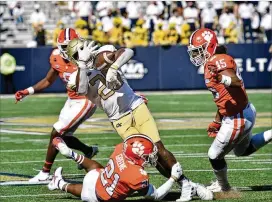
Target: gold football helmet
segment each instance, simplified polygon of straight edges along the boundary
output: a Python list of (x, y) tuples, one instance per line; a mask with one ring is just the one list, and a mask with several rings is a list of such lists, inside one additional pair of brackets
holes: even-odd
[(85, 40), (83, 39), (78, 38), (76, 39), (72, 39), (74, 40), (70, 41), (67, 47), (67, 53), (69, 60), (75, 64), (77, 64), (78, 60), (78, 50), (79, 48), (83, 48), (83, 47)]

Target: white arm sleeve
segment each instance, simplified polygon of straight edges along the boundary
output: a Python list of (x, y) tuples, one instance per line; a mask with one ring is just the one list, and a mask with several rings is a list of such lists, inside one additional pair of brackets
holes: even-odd
[(126, 47), (123, 53), (122, 53), (112, 65), (113, 66), (117, 66), (118, 68), (122, 66), (126, 63), (133, 57), (134, 53), (135, 52), (131, 49), (127, 48)]
[(145, 197), (151, 199), (156, 200), (160, 200), (164, 198), (165, 196), (170, 190), (175, 182), (176, 181), (172, 178), (169, 178), (166, 182), (157, 189), (156, 189), (154, 185), (150, 184), (149, 185), (148, 193), (147, 193)]
[(89, 70), (85, 69), (80, 69), (79, 74), (79, 81), (77, 93), (81, 95), (86, 95), (88, 92), (88, 78), (87, 71)]

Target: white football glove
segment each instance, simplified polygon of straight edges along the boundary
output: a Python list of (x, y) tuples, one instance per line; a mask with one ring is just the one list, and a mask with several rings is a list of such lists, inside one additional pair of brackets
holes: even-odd
[[(93, 62), (95, 56), (97, 52), (98, 45), (97, 44), (96, 46), (94, 41), (88, 42), (90, 41), (85, 41), (82, 49), (80, 48), (77, 49), (78, 53), (78, 60), (77, 64), (79, 68), (84, 69), (88, 68), (91, 60)], [(88, 66), (87, 64), (88, 62)]]
[(114, 90), (120, 88), (122, 84), (121, 83), (118, 79), (118, 72), (116, 68), (112, 67), (111, 66), (108, 70), (106, 77), (106, 80), (107, 88)]
[(182, 170), (181, 166), (179, 162), (178, 162), (172, 166), (171, 175), (172, 178), (176, 181), (179, 179), (182, 174)]

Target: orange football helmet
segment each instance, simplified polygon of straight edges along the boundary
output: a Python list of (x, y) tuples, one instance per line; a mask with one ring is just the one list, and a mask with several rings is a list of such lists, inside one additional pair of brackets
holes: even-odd
[(218, 42), (215, 32), (211, 30), (206, 28), (201, 28), (203, 29), (199, 29), (192, 33), (190, 37), (189, 45), (187, 50), (190, 57), (191, 62), (196, 66), (199, 66), (205, 64), (205, 63), (215, 52)]
[(158, 150), (156, 146), (150, 138), (146, 136), (141, 134), (136, 134), (138, 135), (134, 135), (130, 136), (124, 140), (123, 147), (123, 153), (126, 158), (130, 160), (134, 163), (143, 167), (150, 166), (156, 166), (158, 158), (157, 154)]
[(61, 31), (57, 39), (57, 44), (59, 51), (60, 49), (61, 55), (64, 59), (68, 59), (67, 50), (66, 51), (69, 42), (74, 39), (79, 38), (80, 38), (80, 37), (74, 29), (70, 28), (66, 28), (62, 30)]

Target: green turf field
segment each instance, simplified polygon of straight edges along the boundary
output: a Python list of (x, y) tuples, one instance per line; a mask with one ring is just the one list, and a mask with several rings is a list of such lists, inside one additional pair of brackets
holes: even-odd
[[(1, 151), (0, 179), (1, 183), (21, 180), (26, 181), (32, 176), (37, 174), (37, 170), (42, 168), (50, 132), (53, 124), (57, 119), (59, 112), (65, 101), (65, 97), (38, 97), (32, 96), (15, 105), (13, 99), (0, 99), (1, 137), (0, 147)], [(208, 138), (206, 132), (206, 127), (213, 119), (216, 110), (211, 95), (174, 95), (166, 94), (164, 95), (148, 95), (149, 107), (156, 119), (163, 142), (168, 149), (173, 152), (182, 165), (186, 175), (194, 181), (207, 184), (213, 179), (213, 173), (207, 157), (207, 152), (212, 139)], [(216, 199), (222, 201), (272, 201), (272, 143), (249, 157), (236, 158), (232, 153), (227, 156), (229, 171), (229, 180), (232, 186), (236, 187), (239, 191), (226, 194), (217, 194)], [(96, 114), (77, 131), (76, 136), (88, 144), (98, 144), (101, 152), (94, 158), (105, 165), (115, 145), (122, 140), (115, 134), (102, 111), (98, 110)], [(19, 202), (40, 201), (79, 201), (67, 193), (57, 191), (49, 191), (45, 185), (28, 185), (14, 186), (0, 185), (0, 201)], [(271, 128), (272, 95), (267, 93), (248, 94), (251, 101), (257, 109), (257, 122), (253, 132), (257, 133)], [(77, 170), (76, 165), (73, 161), (66, 159), (59, 155), (53, 169), (60, 166), (64, 167), (64, 174), (68, 180), (81, 181), (84, 173)], [(152, 183), (158, 186), (166, 180), (154, 169), (148, 169)], [(173, 201), (180, 196), (176, 186), (171, 194), (164, 201)], [(142, 199), (136, 196), (128, 199), (138, 201)]]

